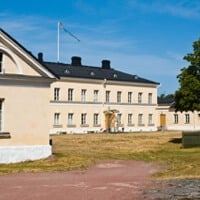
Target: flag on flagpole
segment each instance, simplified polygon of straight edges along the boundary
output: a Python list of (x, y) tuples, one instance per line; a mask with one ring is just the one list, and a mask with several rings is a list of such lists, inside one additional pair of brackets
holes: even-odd
[(64, 27), (62, 23), (60, 22), (58, 22), (58, 23), (60, 29), (64, 29)]
[(59, 28), (68, 34), (79, 42), (81, 41), (74, 35), (64, 27), (64, 26), (60, 21), (59, 23)]
[(59, 62), (60, 56), (60, 30), (62, 30), (66, 33), (68, 34), (79, 42), (81, 41), (74, 35), (64, 27), (64, 25), (60, 22), (58, 22), (58, 26), (57, 39), (57, 62)]

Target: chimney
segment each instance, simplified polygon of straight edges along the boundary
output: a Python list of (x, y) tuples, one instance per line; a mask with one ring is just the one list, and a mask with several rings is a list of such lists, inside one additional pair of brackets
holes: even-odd
[(102, 69), (110, 69), (111, 68), (110, 65), (110, 61), (108, 60), (102, 60)]
[(74, 55), (71, 59), (71, 65), (74, 66), (81, 66), (81, 57), (75, 56)]
[(39, 62), (43, 62), (43, 53), (41, 52), (38, 53), (38, 58)]

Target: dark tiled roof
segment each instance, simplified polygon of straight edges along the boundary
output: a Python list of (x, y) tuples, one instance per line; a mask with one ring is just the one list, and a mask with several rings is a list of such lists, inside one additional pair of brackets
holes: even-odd
[(44, 65), (49, 69), (54, 72), (57, 76), (62, 77), (72, 77), (77, 78), (94, 79), (103, 80), (105, 79), (115, 81), (132, 82), (139, 83), (152, 84), (159, 85), (159, 83), (145, 79), (135, 75), (133, 75), (116, 70), (111, 68), (109, 69), (104, 69), (100, 67), (87, 66), (83, 65), (79, 66), (74, 66), (70, 64), (57, 63), (51, 62), (44, 62)]
[(175, 100), (173, 97), (165, 98), (159, 98), (158, 96), (158, 104), (161, 105), (170, 105), (174, 104)]
[(2, 29), (0, 27), (0, 31), (8, 37), (21, 48), (27, 53), (34, 59), (36, 60), (45, 67), (53, 74), (58, 78), (63, 77), (71, 77), (78, 78), (95, 79), (104, 80), (104, 79), (116, 81), (122, 81), (129, 82), (142, 83), (159, 85), (159, 83), (139, 77), (139, 76), (126, 73), (112, 69), (104, 69), (99, 67), (87, 66), (83, 65), (79, 66), (74, 66), (70, 64), (66, 64), (53, 62), (44, 62), (44, 61), (37, 58), (29, 51), (19, 43), (12, 37)]

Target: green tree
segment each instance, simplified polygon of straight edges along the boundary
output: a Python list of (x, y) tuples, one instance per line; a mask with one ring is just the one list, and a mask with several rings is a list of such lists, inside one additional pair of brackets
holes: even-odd
[(180, 87), (175, 93), (175, 103), (176, 101), (175, 107), (176, 111), (193, 111), (195, 110), (200, 111), (200, 39), (193, 43), (193, 53), (187, 54), (183, 59), (189, 62), (189, 66), (187, 68), (183, 68), (181, 69), (181, 73), (177, 76), (179, 83)]

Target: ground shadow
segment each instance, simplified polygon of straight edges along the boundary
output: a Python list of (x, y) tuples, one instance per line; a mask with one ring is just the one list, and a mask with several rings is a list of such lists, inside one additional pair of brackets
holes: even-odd
[(171, 143), (180, 144), (182, 143), (182, 138), (174, 138), (168, 141)]

